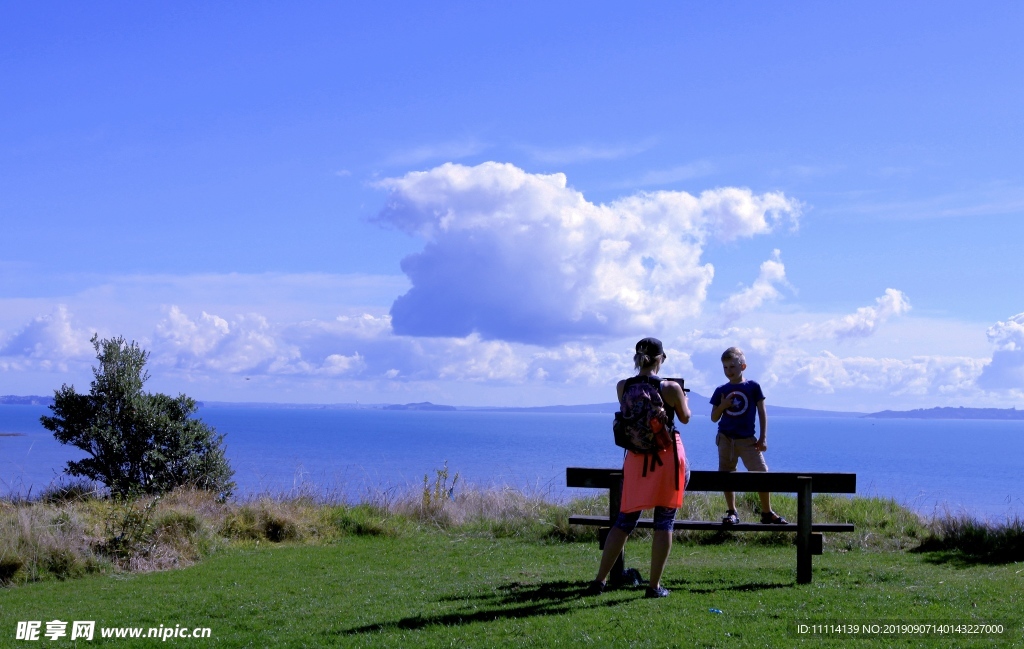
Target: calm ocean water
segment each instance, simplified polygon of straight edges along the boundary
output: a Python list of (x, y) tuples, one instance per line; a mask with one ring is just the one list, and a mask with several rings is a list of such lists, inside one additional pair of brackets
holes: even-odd
[[(226, 435), (226, 445), (241, 493), (286, 492), (305, 483), (354, 497), (382, 490), (401, 490), (413, 487), (447, 463), (452, 474), (459, 472), (462, 481), (480, 485), (510, 485), (560, 498), (570, 494), (564, 486), (565, 466), (615, 467), (621, 464), (621, 452), (611, 443), (610, 414), (574, 414), (234, 408), (202, 408), (200, 416)], [(840, 471), (857, 473), (859, 494), (892, 497), (926, 515), (946, 509), (999, 520), (1008, 515), (1024, 516), (1024, 458), (1010, 443), (1024, 434), (1024, 421), (886, 420), (838, 418), (798, 418), (778, 416), (770, 419), (768, 465), (774, 471)], [(45, 407), (0, 405), (0, 433), (22, 433), (15, 436), (0, 435), (0, 492), (36, 493), (59, 477), (65, 461), (83, 456), (78, 450), (59, 445), (37, 422)], [(681, 430), (689, 461), (693, 469), (716, 469), (715, 426), (707, 417), (697, 417)]]

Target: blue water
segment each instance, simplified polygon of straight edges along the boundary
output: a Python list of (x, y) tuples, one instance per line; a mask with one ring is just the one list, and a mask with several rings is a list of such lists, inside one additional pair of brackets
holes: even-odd
[[(226, 435), (227, 450), (241, 494), (286, 492), (304, 485), (353, 497), (392, 493), (422, 484), (423, 477), (448, 464), (451, 473), (459, 472), (461, 481), (481, 485), (509, 485), (558, 498), (570, 493), (564, 486), (565, 466), (611, 467), (621, 465), (621, 452), (611, 444), (610, 414), (575, 414), (228, 408), (202, 408), (200, 416)], [(841, 471), (857, 473), (859, 494), (892, 497), (926, 515), (947, 510), (996, 519), (1011, 515), (1024, 516), (1024, 456), (1012, 450), (1012, 442), (1024, 434), (1024, 421), (886, 420), (835, 418), (798, 418), (778, 416), (771, 418), (767, 461), (772, 471)], [(84, 456), (79, 450), (57, 444), (37, 422), (45, 407), (0, 405), (0, 433), (22, 433), (17, 436), (0, 436), (0, 492), (36, 493), (59, 477), (65, 461)], [(681, 430), (692, 469), (716, 469), (715, 425), (700, 416)]]

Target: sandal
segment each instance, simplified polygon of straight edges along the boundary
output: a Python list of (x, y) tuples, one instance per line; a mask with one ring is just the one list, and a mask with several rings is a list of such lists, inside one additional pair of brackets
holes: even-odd
[(772, 511), (767, 512), (763, 512), (761, 515), (761, 524), (788, 524), (788, 521), (779, 515)]
[(722, 520), (722, 525), (735, 525), (740, 522), (736, 511), (732, 510), (728, 510), (726, 516)]

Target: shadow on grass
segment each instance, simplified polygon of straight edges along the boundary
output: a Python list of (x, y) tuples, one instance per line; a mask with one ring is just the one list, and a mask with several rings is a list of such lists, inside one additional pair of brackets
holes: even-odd
[(923, 561), (935, 565), (948, 565), (958, 568), (968, 568), (980, 565), (994, 566), (1019, 562), (1023, 558), (1019, 555), (987, 554), (975, 554), (957, 550), (919, 548), (911, 549), (911, 553), (924, 554)]
[(668, 587), (686, 591), (697, 594), (710, 594), (725, 591), (748, 592), (788, 588), (794, 588), (796, 583), (769, 583), (759, 582), (718, 587), (697, 587), (684, 580), (678, 581), (667, 581), (665, 582)]
[[(463, 596), (446, 596), (437, 600), (443, 602), (464, 603), (468, 608), (437, 615), (404, 617), (398, 620), (365, 625), (341, 631), (343, 635), (374, 633), (389, 630), (416, 630), (435, 625), (451, 626), (508, 619), (519, 619), (536, 616), (560, 615), (581, 608), (579, 601), (584, 595), (588, 585), (584, 582), (555, 581), (536, 584), (524, 584), (513, 582), (500, 586), (495, 594)], [(584, 599), (590, 604), (582, 608), (614, 607), (630, 600), (610, 599), (605, 596), (595, 596)], [(637, 590), (638, 597), (643, 595), (643, 590)]]

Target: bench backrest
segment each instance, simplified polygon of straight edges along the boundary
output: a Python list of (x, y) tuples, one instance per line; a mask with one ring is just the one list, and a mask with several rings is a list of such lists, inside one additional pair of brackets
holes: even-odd
[[(825, 473), (811, 472), (801, 473), (779, 472), (740, 472), (692, 471), (690, 481), (687, 487), (687, 491), (763, 491), (796, 493), (798, 489), (797, 477), (810, 477), (813, 493), (856, 493), (856, 473)], [(609, 469), (569, 467), (566, 471), (567, 487), (594, 488), (610, 488), (622, 479), (622, 469)]]

